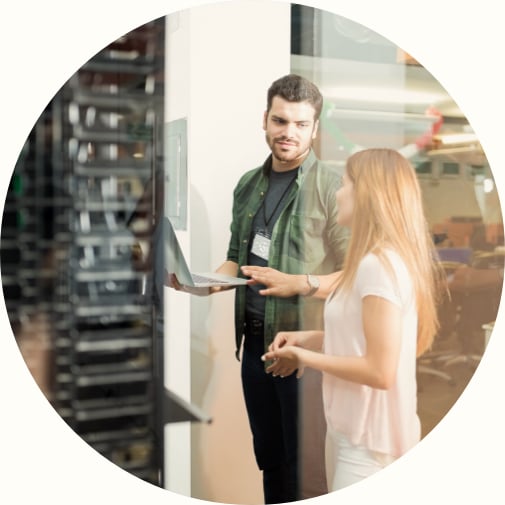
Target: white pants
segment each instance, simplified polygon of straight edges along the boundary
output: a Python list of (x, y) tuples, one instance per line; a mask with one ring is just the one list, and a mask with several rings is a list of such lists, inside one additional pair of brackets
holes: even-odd
[(329, 492), (341, 489), (359, 481), (379, 471), (396, 459), (390, 455), (371, 451), (363, 446), (356, 446), (351, 444), (347, 437), (340, 433), (334, 432), (328, 428), (326, 439), (326, 471), (328, 487)]

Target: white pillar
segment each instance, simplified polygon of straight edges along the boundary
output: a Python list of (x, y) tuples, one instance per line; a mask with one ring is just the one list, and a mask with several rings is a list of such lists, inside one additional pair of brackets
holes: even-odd
[[(167, 93), (165, 116), (167, 121), (187, 116), (189, 188), (188, 231), (177, 232), (193, 269), (199, 271), (214, 270), (224, 261), (229, 237), (233, 188), (243, 173), (262, 163), (268, 153), (262, 128), (267, 89), (274, 80), (290, 71), (290, 3), (240, 0), (193, 8), (169, 16), (167, 27), (166, 77)], [(233, 293), (225, 293), (206, 298), (192, 297), (168, 289), (165, 336), (165, 360), (166, 386), (206, 411), (214, 419), (211, 425), (167, 425), (165, 447), (167, 488), (179, 493), (217, 502), (256, 503), (262, 501), (262, 484), (253, 456), (251, 437), (241, 391), (240, 367), (234, 356)]]

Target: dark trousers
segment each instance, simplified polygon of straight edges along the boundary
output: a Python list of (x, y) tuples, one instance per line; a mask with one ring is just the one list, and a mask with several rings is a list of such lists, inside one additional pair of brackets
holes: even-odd
[(252, 320), (246, 324), (241, 373), (244, 396), (253, 438), (254, 451), (258, 466), (263, 473), (263, 481), (265, 504), (296, 501), (298, 498), (298, 381), (295, 374), (285, 378), (275, 377), (265, 372), (265, 364), (260, 359), (264, 352), (263, 333), (263, 326), (261, 322)]

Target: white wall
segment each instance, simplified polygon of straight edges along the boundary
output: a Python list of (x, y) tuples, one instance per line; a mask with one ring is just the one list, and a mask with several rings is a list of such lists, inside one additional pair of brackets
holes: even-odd
[[(190, 298), (171, 289), (165, 289), (164, 297), (165, 307), (165, 331), (164, 358), (165, 386), (187, 400), (190, 400), (190, 368), (189, 364), (190, 346), (189, 332), (190, 308)], [(187, 116), (189, 111), (189, 101), (188, 84), (190, 77), (190, 68), (188, 60), (190, 32), (184, 28), (188, 23), (188, 12), (180, 11), (167, 17), (166, 23), (165, 72), (165, 123)], [(174, 423), (165, 426), (165, 488), (190, 497), (191, 484), (190, 427), (188, 423)], [(187, 236), (181, 235), (181, 246), (187, 247)]]
[[(166, 121), (188, 116), (188, 163), (190, 178), (189, 232), (179, 232), (179, 237), (191, 260), (191, 268), (198, 271), (214, 270), (224, 261), (228, 242), (233, 188), (242, 173), (262, 163), (268, 153), (262, 128), (262, 119), (266, 104), (266, 91), (273, 80), (290, 71), (290, 4), (257, 0), (225, 2), (191, 9), (170, 16), (167, 33), (167, 57), (166, 66), (167, 86)], [(167, 296), (166, 341), (166, 385), (188, 398), (191, 389), (191, 400), (214, 418), (210, 425), (177, 425), (166, 427), (166, 482), (169, 489), (198, 498), (225, 503), (258, 503), (262, 501), (261, 476), (254, 460), (251, 437), (242, 396), (239, 364), (234, 356), (233, 293), (224, 293), (208, 298), (191, 297), (170, 291)], [(187, 431), (191, 430), (191, 452)]]

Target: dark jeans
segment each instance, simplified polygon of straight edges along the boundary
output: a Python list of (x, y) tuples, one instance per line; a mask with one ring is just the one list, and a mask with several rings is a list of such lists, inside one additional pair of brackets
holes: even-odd
[(263, 335), (263, 324), (259, 321), (247, 321), (246, 326), (241, 372), (244, 396), (253, 438), (254, 450), (258, 466), (262, 471), (265, 503), (280, 503), (298, 500), (298, 381), (295, 374), (285, 378), (275, 377), (265, 372), (265, 364), (260, 359), (264, 352)]

